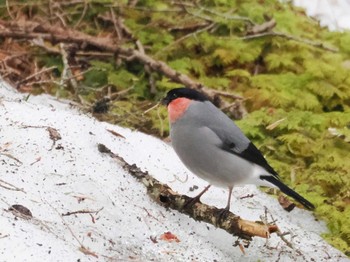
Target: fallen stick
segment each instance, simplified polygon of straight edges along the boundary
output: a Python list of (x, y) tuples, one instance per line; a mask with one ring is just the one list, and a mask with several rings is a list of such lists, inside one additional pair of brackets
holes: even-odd
[(167, 208), (171, 208), (189, 216), (198, 221), (206, 222), (224, 230), (233, 235), (243, 239), (250, 240), (256, 236), (264, 238), (269, 238), (270, 234), (279, 231), (278, 227), (275, 225), (267, 225), (262, 222), (257, 222), (245, 220), (230, 212), (226, 217), (218, 219), (216, 215), (220, 210), (220, 209), (199, 202), (193, 205), (183, 205), (193, 198), (191, 198), (185, 195), (182, 195), (175, 192), (167, 185), (160, 182), (147, 173), (142, 171), (134, 164), (129, 164), (121, 157), (114, 153), (103, 144), (98, 144), (98, 150), (102, 153), (107, 154), (114, 159), (121, 163), (124, 169), (131, 175), (146, 186), (148, 194), (150, 195), (153, 200)]

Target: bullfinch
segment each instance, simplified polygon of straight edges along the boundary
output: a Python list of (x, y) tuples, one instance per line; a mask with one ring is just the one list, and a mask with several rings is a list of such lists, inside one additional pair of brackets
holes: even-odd
[(170, 125), (170, 135), (173, 148), (186, 167), (193, 173), (199, 177), (209, 182), (209, 185), (197, 196), (194, 199), (199, 202), (201, 196), (208, 190), (211, 185), (228, 188), (229, 192), (227, 204), (225, 210), (229, 211), (232, 190), (235, 185), (254, 184), (260, 186), (265, 186), (277, 188), (300, 203), (308, 209), (314, 209), (314, 205), (283, 183), (277, 173), (269, 164), (262, 154), (252, 142), (248, 139), (234, 122), (211, 102), (206, 95), (193, 89), (187, 88), (177, 88), (169, 91), (161, 103), (167, 106)]

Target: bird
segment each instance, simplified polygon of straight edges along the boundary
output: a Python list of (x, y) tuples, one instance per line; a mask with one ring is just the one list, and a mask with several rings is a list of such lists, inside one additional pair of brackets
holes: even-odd
[(231, 198), (233, 187), (248, 184), (277, 188), (285, 194), (291, 197), (303, 205), (306, 209), (313, 210), (315, 206), (281, 181), (280, 177), (276, 171), (271, 167), (263, 155), (259, 150), (245, 135), (240, 129), (227, 115), (214, 105), (206, 95), (194, 89), (185, 87), (171, 89), (160, 102), (167, 107), (170, 129), (170, 139), (175, 152), (186, 167), (197, 176), (209, 182), (208, 186), (195, 197), (193, 199), (193, 203), (200, 202), (200, 198), (212, 185), (220, 187), (228, 188), (228, 197), (227, 204), (223, 211), (229, 211), (231, 203)]

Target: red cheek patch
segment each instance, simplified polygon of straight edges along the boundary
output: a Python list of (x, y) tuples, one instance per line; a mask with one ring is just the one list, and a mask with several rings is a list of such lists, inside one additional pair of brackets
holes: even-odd
[(171, 123), (173, 123), (183, 115), (187, 109), (191, 102), (191, 100), (190, 99), (181, 97), (174, 100), (168, 105), (168, 109), (169, 119)]

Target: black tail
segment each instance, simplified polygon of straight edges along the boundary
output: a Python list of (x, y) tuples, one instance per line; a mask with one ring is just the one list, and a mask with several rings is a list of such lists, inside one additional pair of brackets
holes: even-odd
[(282, 192), (291, 197), (300, 203), (306, 208), (310, 210), (312, 210), (316, 207), (314, 205), (297, 193), (275, 177), (273, 176), (260, 176), (260, 179), (265, 180), (271, 183), (279, 188)]

